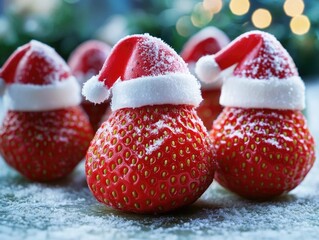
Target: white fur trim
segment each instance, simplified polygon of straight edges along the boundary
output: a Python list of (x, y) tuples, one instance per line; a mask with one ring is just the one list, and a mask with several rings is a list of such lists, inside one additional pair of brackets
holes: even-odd
[(197, 62), (195, 68), (195, 72), (199, 79), (202, 81), (207, 83), (216, 81), (218, 78), (221, 72), (220, 68), (219, 67), (214, 58), (214, 55), (208, 55), (201, 57)]
[(112, 89), (112, 94), (113, 94), (111, 106), (113, 111), (124, 108), (135, 108), (148, 105), (175, 104), (173, 105), (184, 104), (198, 106), (202, 100), (200, 89), (200, 85), (194, 76), (189, 74), (174, 73), (176, 74), (170, 74), (158, 76), (142, 77), (129, 80), (116, 82)]
[[(216, 89), (220, 89), (222, 85), (223, 81), (222, 80), (222, 76), (215, 80), (217, 81), (209, 82), (204, 82), (200, 81), (201, 89), (206, 90)], [(195, 72), (195, 68), (196, 62), (190, 62), (192, 63), (188, 63), (188, 67), (190, 72), (191, 73), (195, 76), (197, 77), (196, 73)]]
[(110, 94), (110, 93), (109, 89), (105, 86), (104, 82), (98, 80), (98, 76), (94, 76), (84, 83), (82, 90), (82, 95), (89, 101), (98, 104), (103, 102), (109, 98)]
[(23, 84), (15, 83), (7, 85), (7, 89), (5, 95), (5, 104), (9, 110), (22, 111), (42, 111), (58, 109), (79, 105), (81, 102), (80, 88), (77, 80), (73, 77), (69, 77), (68, 79), (51, 84), (47, 85)]
[(264, 80), (235, 77), (233, 76), (225, 79), (222, 88), (220, 100), (220, 104), (224, 106), (251, 108), (258, 108), (281, 109), (301, 110), (305, 108), (305, 86), (300, 77), (292, 77), (285, 79), (274, 79)]
[(1, 78), (0, 79), (0, 95), (1, 97), (4, 93), (6, 88), (6, 84), (4, 80)]

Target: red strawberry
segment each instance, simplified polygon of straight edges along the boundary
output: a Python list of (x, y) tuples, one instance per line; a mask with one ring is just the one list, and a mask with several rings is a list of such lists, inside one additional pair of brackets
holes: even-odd
[(145, 34), (128, 36), (115, 45), (98, 76), (94, 76), (85, 84), (82, 92), (90, 100), (97, 103), (107, 99), (112, 90), (112, 112), (108, 119), (103, 123), (92, 141), (86, 157), (86, 171), (88, 184), (95, 197), (101, 202), (108, 206), (125, 211), (140, 213), (157, 213), (166, 212), (189, 204), (197, 200), (213, 180), (214, 169), (211, 149), (208, 135), (205, 128), (196, 113), (195, 108), (201, 101), (200, 90), (196, 79), (189, 72), (186, 65), (176, 52), (161, 40)]
[[(90, 40), (83, 43), (76, 48), (72, 53), (69, 58), (68, 63), (70, 67), (72, 72), (77, 79), (81, 85), (94, 75), (98, 74), (101, 68), (111, 49), (111, 47), (105, 43), (100, 41), (94, 40)], [(89, 117), (90, 122), (95, 132), (100, 126), (101, 119), (109, 105), (108, 101), (102, 104), (98, 105), (89, 102), (83, 99), (82, 104), (81, 104), (83, 108)]]
[(103, 122), (103, 119), (105, 115), (108, 110), (109, 104), (109, 102), (105, 102), (101, 104), (94, 104), (84, 100), (85, 101), (82, 101), (81, 105), (84, 110), (89, 117), (89, 120), (92, 127), (95, 132), (101, 125), (101, 122)]
[(213, 122), (218, 116), (221, 112), (223, 108), (219, 103), (219, 99), (221, 91), (221, 90), (217, 88), (218, 89), (202, 89), (202, 92), (203, 100), (199, 107), (197, 109), (198, 116), (200, 117), (204, 124), (204, 125), (207, 129), (211, 129), (212, 127)]
[(84, 157), (93, 133), (86, 114), (79, 105), (81, 101), (79, 84), (71, 75), (68, 67), (62, 58), (50, 47), (37, 41), (31, 41), (16, 50), (5, 63), (1, 72), (1, 77), (5, 83), (6, 107), (8, 111), (0, 128), (0, 151), (6, 162), (30, 180), (39, 181), (49, 181), (64, 177), (71, 172), (74, 168)]
[(25, 112), (9, 111), (5, 117), (0, 132), (0, 152), (7, 163), (18, 171), (24, 176), (31, 180), (38, 181), (48, 181), (57, 179), (68, 175), (83, 158), (89, 145), (89, 143), (92, 138), (92, 131), (87, 118), (80, 107), (74, 107), (70, 108), (51, 111), (35, 112)]
[(232, 75), (224, 79), (221, 93), (220, 102), (225, 108), (214, 123), (210, 136), (216, 155), (217, 168), (216, 173), (216, 179), (221, 185), (238, 194), (247, 198), (266, 199), (285, 193), (297, 187), (307, 174), (313, 165), (315, 158), (314, 140), (307, 127), (305, 119), (301, 112), (305, 107), (305, 86), (292, 59), (276, 38), (268, 33), (257, 31), (252, 31), (241, 35), (216, 55), (203, 57), (197, 62), (196, 71), (202, 80), (214, 80), (221, 72), (233, 67)]
[(306, 126), (306, 120), (300, 111), (284, 110), (248, 109), (226, 107), (214, 123), (210, 136), (214, 148), (216, 152), (217, 166), (215, 177), (218, 182), (226, 188), (242, 196), (249, 198), (267, 198), (280, 195), (293, 189), (300, 184), (313, 165), (315, 158), (314, 140)]
[(109, 106), (102, 117), (100, 123), (98, 124), (103, 125), (101, 124), (108, 120), (111, 114), (112, 114), (112, 110), (110, 106)]
[(203, 193), (213, 180), (214, 169), (211, 150), (205, 128), (201, 124), (194, 107), (186, 106), (163, 105), (154, 107), (149, 106), (132, 109), (121, 109), (112, 113), (108, 121), (104, 122), (92, 141), (86, 157), (86, 171), (88, 184), (95, 197), (101, 202), (109, 206), (126, 211), (144, 213), (165, 212), (192, 203)]
[[(203, 29), (192, 36), (185, 44), (180, 54), (187, 64), (190, 70), (194, 75), (196, 75), (194, 71), (195, 64), (200, 57), (210, 54), (214, 54), (218, 52), (230, 42), (226, 34), (217, 28), (210, 26)], [(203, 121), (205, 126), (209, 131), (212, 127), (212, 124), (222, 110), (222, 107), (219, 103), (220, 92), (221, 84), (221, 78), (220, 81), (213, 83), (206, 84), (202, 83), (202, 94), (203, 100), (197, 110), (199, 116)]]

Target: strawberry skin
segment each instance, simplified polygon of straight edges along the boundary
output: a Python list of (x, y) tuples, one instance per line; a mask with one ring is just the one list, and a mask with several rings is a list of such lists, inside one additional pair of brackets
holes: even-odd
[(101, 123), (101, 121), (107, 110), (109, 106), (109, 102), (107, 102), (99, 104), (95, 104), (84, 100), (81, 104), (82, 107), (88, 116), (89, 118), (90, 123), (94, 131), (95, 131), (100, 127)]
[(214, 171), (213, 156), (208, 135), (196, 113), (194, 107), (183, 105), (176, 106), (172, 105), (162, 105), (158, 106), (148, 106), (132, 109), (121, 109), (113, 112), (107, 121), (103, 123), (92, 141), (86, 156), (86, 171), (88, 186), (97, 200), (108, 206), (125, 211), (140, 213), (160, 213), (169, 211), (192, 203), (199, 198), (212, 182)]
[(223, 108), (219, 103), (219, 98), (221, 93), (221, 89), (202, 89), (202, 94), (203, 100), (200, 105), (197, 109), (198, 116), (200, 117), (203, 122), (205, 127), (209, 130), (212, 128), (213, 121), (216, 119), (221, 112)]
[(315, 160), (315, 153), (314, 140), (306, 126), (306, 120), (300, 111), (284, 110), (252, 109), (247, 109), (226, 107), (214, 123), (210, 136), (216, 153), (216, 158), (217, 164), (215, 178), (222, 186), (246, 198), (259, 199), (265, 199), (277, 196), (287, 192), (298, 186), (312, 167)]
[(90, 141), (93, 137), (93, 133), (87, 117), (81, 108), (77, 106), (53, 111), (33, 112), (25, 112), (9, 111), (5, 117), (0, 132), (0, 152), (7, 163), (27, 178), (34, 181), (52, 181), (67, 176), (84, 157)]

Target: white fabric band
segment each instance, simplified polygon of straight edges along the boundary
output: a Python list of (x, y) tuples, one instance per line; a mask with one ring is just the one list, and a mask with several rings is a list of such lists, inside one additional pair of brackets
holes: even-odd
[(182, 104), (191, 105), (197, 107), (202, 100), (200, 89), (200, 85), (194, 76), (189, 74), (174, 73), (176, 74), (170, 74), (158, 76), (142, 77), (134, 79), (122, 81), (117, 81), (112, 88), (113, 97), (112, 98), (111, 107), (113, 111), (124, 108), (135, 108), (148, 105), (175, 104), (174, 105)]
[(232, 76), (224, 80), (221, 93), (220, 104), (224, 106), (251, 108), (285, 109), (289, 110), (301, 110), (305, 108), (305, 86), (301, 78), (297, 76), (284, 79), (272, 79), (266, 80), (252, 79)]
[(6, 106), (9, 110), (22, 111), (42, 111), (59, 109), (79, 105), (81, 102), (80, 87), (77, 81), (74, 77), (69, 77), (68, 79), (61, 81), (48, 85), (22, 84), (15, 83), (11, 84), (8, 84), (4, 98)]

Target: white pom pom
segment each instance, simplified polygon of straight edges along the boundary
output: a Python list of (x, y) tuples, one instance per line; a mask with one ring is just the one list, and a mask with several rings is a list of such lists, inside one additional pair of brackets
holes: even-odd
[(97, 76), (92, 76), (88, 81), (84, 83), (82, 90), (82, 94), (85, 98), (91, 102), (98, 104), (103, 102), (109, 98), (110, 94), (110, 90), (105, 86), (103, 82), (99, 81)]
[(6, 88), (6, 84), (4, 80), (1, 78), (0, 79), (0, 96), (3, 96), (4, 93)]
[(217, 80), (219, 76), (221, 71), (218, 65), (215, 60), (213, 55), (208, 55), (200, 58), (197, 62), (195, 68), (195, 72), (199, 79), (203, 82), (209, 83)]

